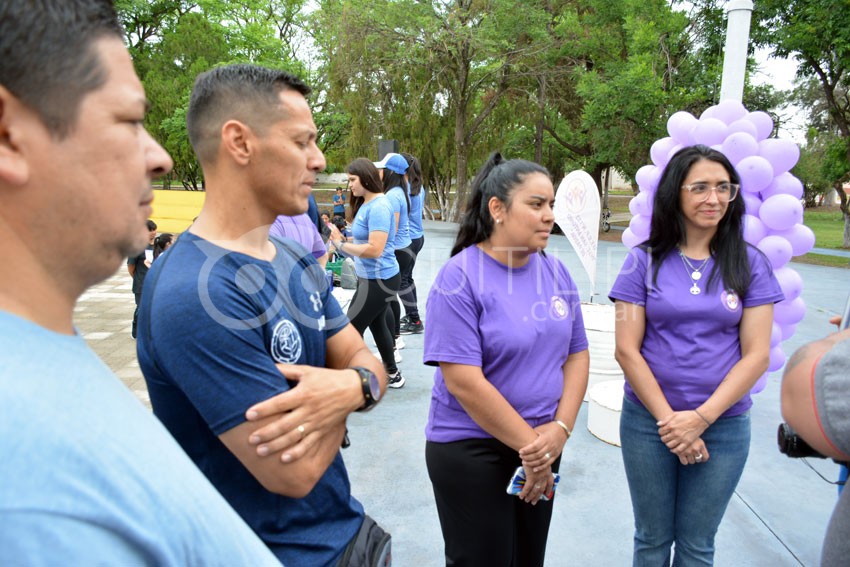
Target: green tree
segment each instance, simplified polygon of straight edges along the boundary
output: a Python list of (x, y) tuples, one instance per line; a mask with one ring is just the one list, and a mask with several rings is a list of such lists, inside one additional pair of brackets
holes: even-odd
[(841, 186), (848, 173), (847, 165), (850, 161), (850, 99), (847, 95), (850, 89), (850, 8), (846, 0), (761, 0), (758, 5), (758, 25), (754, 38), (758, 44), (772, 48), (777, 57), (793, 57), (798, 63), (798, 78), (803, 79), (814, 79), (819, 85), (832, 127), (842, 142), (829, 145), (832, 153), (843, 150), (845, 160), (831, 159), (832, 168), (829, 174), (833, 176), (831, 183), (839, 193), (844, 221), (844, 247), (850, 247), (850, 214), (847, 197)]
[(304, 76), (304, 67), (295, 58), (290, 39), (295, 37), (304, 0), (256, 0), (235, 2), (227, 0), (198, 0), (194, 2), (183, 0), (117, 0), (116, 7), (126, 30), (130, 51), (151, 103), (146, 122), (148, 128), (174, 159), (174, 169), (165, 182), (176, 181), (188, 189), (201, 189), (203, 185), (202, 172), (190, 146), (185, 124), (185, 117), (192, 86), (197, 75), (218, 65), (237, 62), (251, 62), (288, 70)]

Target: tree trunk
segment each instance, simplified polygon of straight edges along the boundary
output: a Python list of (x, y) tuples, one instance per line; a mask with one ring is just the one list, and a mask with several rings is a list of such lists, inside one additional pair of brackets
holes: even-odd
[(597, 164), (594, 168), (590, 173), (591, 176), (596, 184), (597, 189), (602, 197), (602, 172), (608, 167), (607, 165)]
[(546, 88), (546, 79), (545, 75), (538, 76), (538, 110), (539, 112), (535, 135), (535, 156), (534, 161), (539, 164), (542, 163), (543, 155), (543, 142), (545, 118)]
[(465, 105), (459, 104), (456, 110), (455, 139), (456, 164), (455, 191), (455, 197), (451, 212), (451, 216), (447, 219), (454, 222), (459, 222), (461, 210), (465, 207), (467, 198), (468, 170), (468, 149), (465, 141), (466, 135), (466, 110)]
[(840, 201), (840, 209), (843, 215), (844, 222), (843, 241), (842, 248), (850, 248), (850, 205), (847, 194), (844, 190), (842, 181), (834, 184), (835, 189)]

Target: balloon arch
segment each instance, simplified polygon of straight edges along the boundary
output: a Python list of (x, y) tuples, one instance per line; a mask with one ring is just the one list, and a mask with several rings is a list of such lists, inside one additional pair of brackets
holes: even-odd
[[(698, 144), (710, 146), (726, 155), (741, 178), (741, 196), (745, 202), (744, 239), (759, 248), (768, 258), (785, 296), (784, 300), (775, 305), (768, 372), (779, 370), (787, 360), (780, 343), (791, 337), (805, 314), (805, 303), (801, 297), (802, 279), (796, 271), (787, 265), (792, 257), (806, 254), (815, 244), (815, 234), (803, 224), (803, 185), (790, 171), (799, 160), (800, 148), (791, 140), (769, 138), (773, 128), (773, 121), (767, 113), (760, 111), (749, 112), (740, 102), (728, 100), (706, 109), (698, 119), (690, 113), (682, 111), (674, 113), (667, 122), (668, 137), (657, 140), (650, 148), (652, 164), (641, 167), (635, 175), (640, 191), (631, 201), (629, 207), (633, 217), (621, 240), (630, 249), (649, 238), (653, 199), (662, 172), (673, 155), (683, 147)], [(754, 393), (764, 389), (768, 373), (764, 374), (754, 388)]]

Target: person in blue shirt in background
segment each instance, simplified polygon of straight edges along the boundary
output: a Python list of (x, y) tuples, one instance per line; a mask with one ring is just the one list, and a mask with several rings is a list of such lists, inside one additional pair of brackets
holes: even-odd
[[(414, 255), (410, 248), (412, 243), (409, 231), (409, 221), (410, 199), (408, 193), (408, 184), (406, 174), (409, 164), (399, 153), (389, 153), (380, 161), (374, 163), (380, 173), (385, 193), (389, 199), (392, 206), (396, 233), (392, 244), (400, 271), (400, 278), (399, 291), (405, 274), (410, 271)], [(395, 350), (403, 348), (404, 344), (400, 337), (401, 316), (399, 303), (397, 299), (392, 299), (387, 312), (387, 324), (393, 334)]]
[(356, 158), (347, 168), (350, 189), (354, 198), (351, 211), (355, 214), (352, 229), (354, 242), (345, 242), (335, 226), (330, 241), (337, 252), (354, 258), (357, 278), (357, 287), (348, 309), (348, 315), (353, 325), (362, 335), (368, 327), (372, 334), (388, 375), (388, 387), (401, 388), (405, 381), (397, 366), (393, 343), (393, 335), (388, 323), (388, 302), (392, 302), (398, 291), (400, 282), (399, 264), (392, 245), (396, 234), (396, 225), (390, 200), (386, 195), (377, 170), (373, 163), (365, 158)]
[(400, 334), (419, 334), (424, 332), (424, 326), (419, 315), (417, 292), (413, 275), (414, 267), (418, 256), (424, 244), (424, 231), (422, 223), (425, 194), (423, 190), (423, 181), (420, 161), (416, 157), (406, 153), (401, 153), (410, 166), (406, 172), (409, 184), (409, 233), (411, 240), (411, 244), (408, 248), (410, 259), (401, 273), (401, 281), (399, 297), (405, 310), (405, 316), (400, 319)]
[(335, 193), (333, 197), (333, 215), (336, 216), (345, 217), (345, 200), (342, 187), (337, 187)]

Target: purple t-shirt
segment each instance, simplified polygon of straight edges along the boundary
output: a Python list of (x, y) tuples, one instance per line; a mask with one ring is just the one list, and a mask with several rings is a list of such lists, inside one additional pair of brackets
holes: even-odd
[(302, 245), (309, 250), (315, 258), (321, 258), (327, 251), (321, 237), (315, 224), (305, 212), (304, 214), (293, 216), (288, 216), (282, 215), (278, 216), (270, 228), (270, 236), (275, 236), (279, 238), (288, 238), (294, 240)]
[[(766, 258), (753, 247), (747, 246), (751, 271), (751, 282), (744, 299), (724, 290), (719, 275), (710, 289), (707, 285), (708, 277), (715, 264), (711, 257), (702, 272), (704, 276), (699, 282), (702, 293), (696, 296), (689, 292), (693, 282), (678, 251), (671, 252), (661, 262), (656, 283), (653, 288), (649, 252), (637, 247), (630, 252), (609, 294), (610, 300), (619, 300), (645, 307), (646, 323), (641, 353), (652, 371), (668, 402), (675, 412), (697, 408), (710, 397), (731, 369), (741, 358), (739, 330), (743, 309), (780, 301), (784, 296)], [(741, 415), (753, 405), (748, 393), (725, 412), (724, 416)], [(641, 403), (627, 381), (624, 394), (637, 404)], [(700, 267), (701, 261), (688, 258), (692, 265)]]
[[(558, 259), (533, 253), (524, 267), (511, 269), (488, 256), (476, 246), (470, 246), (452, 258), (440, 271), (431, 289), (427, 302), (427, 312), (430, 323), (426, 328), (424, 343), (424, 363), (435, 366), (441, 362), (480, 366), (485, 377), (533, 428), (552, 420), (563, 392), (564, 380), (562, 368), (569, 355), (588, 349), (577, 288), (566, 268)], [(449, 442), (463, 439), (492, 437), (469, 416), (455, 397), (448, 392), (440, 368), (436, 372), (426, 433), (426, 439), (436, 442)]]

